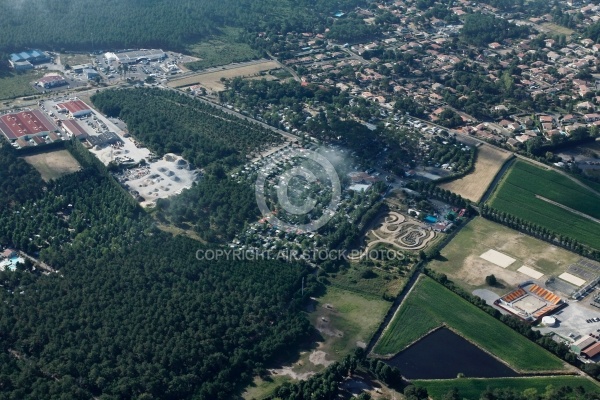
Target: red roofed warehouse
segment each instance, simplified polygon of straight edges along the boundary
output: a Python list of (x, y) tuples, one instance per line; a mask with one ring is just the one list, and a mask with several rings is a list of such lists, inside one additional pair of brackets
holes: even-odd
[(89, 106), (80, 100), (75, 100), (67, 102), (63, 103), (60, 103), (56, 106), (58, 110), (66, 110), (73, 118), (82, 117), (91, 114), (92, 112)]
[(85, 140), (88, 136), (87, 132), (83, 128), (77, 121), (73, 120), (65, 120), (61, 122), (64, 130), (68, 133), (70, 137), (75, 137), (81, 140)]
[(34, 110), (32, 111), (26, 111), (18, 113), (7, 114), (0, 117), (0, 130), (8, 140), (12, 142), (20, 138), (27, 140), (36, 136), (43, 136), (53, 131), (57, 131), (57, 128), (55, 124), (39, 110)]

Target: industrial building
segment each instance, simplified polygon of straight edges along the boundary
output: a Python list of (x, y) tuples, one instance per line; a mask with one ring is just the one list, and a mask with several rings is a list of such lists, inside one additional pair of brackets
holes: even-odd
[(57, 104), (56, 107), (59, 112), (67, 113), (74, 118), (78, 118), (90, 115), (92, 111), (89, 106), (80, 100), (74, 100), (66, 102)]
[(78, 121), (74, 120), (63, 120), (62, 123), (63, 130), (70, 136), (68, 137), (74, 137), (79, 139), (84, 140), (88, 138), (88, 134)]
[(583, 337), (571, 344), (571, 351), (578, 355), (587, 348), (595, 343), (596, 343), (596, 339), (594, 337), (590, 336), (583, 336)]
[(43, 77), (38, 80), (37, 85), (43, 88), (48, 89), (55, 87), (66, 85), (68, 84), (68, 83), (64, 77), (59, 75), (49, 75)]
[(57, 126), (39, 110), (35, 110), (16, 113), (7, 114), (0, 117), (0, 130), (3, 134), (10, 142), (14, 142), (19, 139), (28, 140), (38, 136), (45, 136), (58, 130)]
[(23, 52), (10, 54), (9, 59), (10, 65), (16, 70), (24, 70), (33, 68), (33, 64), (39, 64), (48, 62), (52, 59), (44, 52), (39, 50), (31, 50), (29, 51), (25, 51)]
[(95, 70), (90, 68), (83, 70), (83, 73), (86, 77), (89, 80), (93, 79), (101, 75)]
[(122, 64), (132, 64), (147, 60), (148, 61), (164, 60), (167, 56), (165, 52), (159, 49), (152, 49), (148, 50), (144, 49), (139, 50), (128, 50), (117, 52), (109, 52), (105, 53), (104, 57), (108, 62), (117, 61)]
[(598, 342), (588, 347), (582, 352), (586, 357), (590, 359), (593, 358), (599, 354), (600, 354), (600, 342)]
[(92, 65), (90, 64), (78, 64), (80, 65), (75, 65), (71, 67), (71, 70), (76, 73), (81, 73), (86, 69), (92, 69)]
[(88, 136), (87, 140), (90, 145), (97, 148), (100, 148), (106, 145), (117, 143), (122, 141), (117, 134), (113, 132), (105, 132), (101, 134), (96, 136)]

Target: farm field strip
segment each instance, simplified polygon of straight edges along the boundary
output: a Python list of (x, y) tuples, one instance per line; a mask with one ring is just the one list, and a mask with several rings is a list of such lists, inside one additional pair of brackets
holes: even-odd
[[(587, 217), (600, 218), (600, 198), (593, 193), (586, 190), (567, 178), (553, 171), (545, 171), (537, 167), (522, 161), (517, 161), (512, 167), (491, 198), (488, 204), (499, 211), (503, 211), (551, 230), (556, 233), (572, 237), (582, 243), (595, 248), (600, 248), (600, 231), (596, 222), (591, 220)], [(571, 211), (576, 211), (582, 214), (576, 214)]]
[(237, 77), (252, 77), (267, 71), (282, 68), (276, 61), (265, 60), (264, 62), (256, 62), (246, 65), (209, 72), (201, 72), (192, 74), (182, 78), (169, 81), (167, 85), (173, 88), (181, 88), (198, 84), (204, 86), (209, 89), (219, 91), (225, 88), (224, 83), (220, 81), (222, 78), (229, 79)]
[(600, 218), (600, 207), (598, 207), (598, 202), (600, 198), (592, 192), (585, 189), (581, 186), (564, 176), (552, 171), (545, 170), (521, 160), (518, 160), (512, 167), (497, 192), (501, 192), (503, 185), (508, 184), (533, 194), (537, 194), (568, 207), (589, 215)]
[(590, 220), (597, 223), (600, 223), (600, 220), (598, 219), (568, 207), (539, 195), (535, 195), (536, 198), (557, 206), (565, 210), (577, 215), (581, 216)]
[(505, 361), (512, 367), (523, 372), (564, 370), (564, 362), (486, 313), (428, 277), (421, 276), (374, 349), (377, 354), (384, 355), (396, 354), (437, 326), (444, 324), (457, 331), (465, 338), (477, 344), (483, 349)]

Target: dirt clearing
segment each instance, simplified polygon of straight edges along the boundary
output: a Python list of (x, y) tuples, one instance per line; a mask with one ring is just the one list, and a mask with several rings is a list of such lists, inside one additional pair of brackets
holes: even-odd
[(506, 160), (513, 154), (510, 152), (484, 144), (478, 147), (478, 151), (477, 158), (473, 172), (459, 179), (439, 185), (440, 187), (458, 194), (465, 198), (478, 203), (481, 198)]
[(254, 77), (263, 72), (281, 68), (281, 65), (275, 61), (266, 61), (251, 63), (237, 67), (233, 66), (225, 66), (224, 69), (211, 72), (204, 72), (185, 77), (181, 79), (172, 80), (167, 84), (169, 87), (180, 88), (195, 85), (200, 85), (204, 87), (209, 91), (217, 92), (225, 89), (224, 83), (220, 79), (232, 79), (236, 77)]
[(40, 173), (43, 180), (47, 182), (80, 170), (81, 166), (73, 156), (66, 150), (59, 150), (22, 157), (24, 160), (35, 168)]

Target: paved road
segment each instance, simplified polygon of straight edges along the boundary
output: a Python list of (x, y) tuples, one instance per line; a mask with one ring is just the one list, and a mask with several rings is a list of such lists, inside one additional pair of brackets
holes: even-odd
[(296, 81), (300, 82), (301, 80), (300, 76), (298, 75), (294, 69), (284, 64), (279, 62), (276, 57), (275, 57), (269, 52), (267, 52), (268, 56), (274, 61), (278, 62), (282, 67), (285, 70), (291, 74)]

